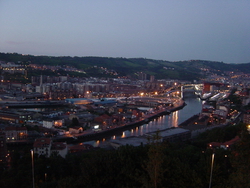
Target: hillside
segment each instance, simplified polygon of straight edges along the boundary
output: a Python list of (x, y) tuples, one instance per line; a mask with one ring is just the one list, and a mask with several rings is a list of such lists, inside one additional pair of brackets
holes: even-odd
[(14, 53), (0, 53), (0, 61), (20, 63), (21, 64), (33, 64), (46, 65), (66, 67), (67, 66), (75, 67), (75, 68), (83, 70), (86, 74), (83, 76), (103, 77), (114, 76), (114, 74), (106, 74), (115, 72), (115, 76), (127, 76), (136, 77), (137, 72), (143, 72), (149, 75), (154, 75), (156, 79), (168, 79), (191, 80), (199, 80), (205, 77), (207, 72), (212, 73), (221, 74), (225, 74), (224, 70), (225, 71), (236, 71), (246, 73), (250, 73), (250, 63), (242, 64), (228, 64), (221, 62), (199, 60), (179, 61), (173, 62), (161, 60), (157, 60), (141, 58), (120, 58), (98, 57), (78, 57), (62, 56), (58, 57), (50, 56), (41, 56), (25, 55)]

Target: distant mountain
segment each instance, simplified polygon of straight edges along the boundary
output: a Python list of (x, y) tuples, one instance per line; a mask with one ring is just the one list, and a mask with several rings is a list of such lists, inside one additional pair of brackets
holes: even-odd
[(208, 74), (215, 73), (219, 75), (222, 74), (226, 74), (226, 72), (234, 71), (245, 73), (250, 73), (250, 63), (242, 64), (228, 64), (221, 62), (199, 60), (179, 61), (173, 62), (161, 60), (157, 60), (141, 58), (120, 58), (98, 57), (78, 57), (62, 56), (58, 57), (50, 56), (44, 56), (24, 55), (16, 53), (0, 53), (0, 61), (20, 63), (23, 64), (36, 64), (43, 65), (60, 66), (64, 67), (69, 66), (74, 67), (78, 69), (84, 70), (86, 76), (101, 77), (116, 76), (127, 76), (136, 77), (137, 73), (140, 72), (146, 73), (148, 75), (154, 75), (156, 79), (168, 79), (191, 80), (199, 80), (203, 78)]

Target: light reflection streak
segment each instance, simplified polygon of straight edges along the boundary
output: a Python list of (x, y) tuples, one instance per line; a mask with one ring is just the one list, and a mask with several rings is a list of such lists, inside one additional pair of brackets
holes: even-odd
[(125, 132), (123, 132), (121, 138), (125, 138), (126, 136)]
[(160, 129), (161, 127), (161, 130), (164, 126), (164, 120), (162, 116), (160, 116), (159, 120), (158, 118), (158, 123)]
[(130, 134), (130, 136), (133, 136), (134, 135), (134, 131), (135, 130), (131, 129)]
[(173, 111), (173, 115), (172, 118), (173, 116), (173, 120), (172, 123), (173, 121), (172, 127), (178, 127), (178, 115), (179, 111), (175, 111), (174, 113)]
[(100, 143), (99, 139), (98, 141), (97, 139), (94, 144), (94, 147), (98, 147)]
[(137, 136), (138, 134), (138, 127), (137, 126), (135, 131)]

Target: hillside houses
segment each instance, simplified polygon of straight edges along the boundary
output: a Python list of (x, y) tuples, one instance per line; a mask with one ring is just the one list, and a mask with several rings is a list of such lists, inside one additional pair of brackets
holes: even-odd
[(6, 127), (3, 132), (4, 132), (6, 136), (6, 140), (8, 141), (12, 141), (21, 140), (27, 139), (28, 135), (28, 132), (26, 127), (18, 127), (8, 126), (10, 127)]
[(66, 142), (53, 142), (51, 138), (37, 138), (33, 144), (34, 154), (37, 154), (39, 156), (44, 155), (42, 156), (49, 157), (53, 154), (57, 155), (57, 154), (64, 158), (65, 158), (68, 152), (68, 147)]

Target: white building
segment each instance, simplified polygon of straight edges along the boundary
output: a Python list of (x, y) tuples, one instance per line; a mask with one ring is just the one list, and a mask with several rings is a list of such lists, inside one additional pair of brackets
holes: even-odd
[(38, 154), (38, 156), (43, 155), (46, 157), (50, 157), (52, 154), (59, 155), (64, 158), (65, 158), (68, 152), (68, 147), (66, 142), (55, 142), (53, 143), (52, 139), (48, 138), (37, 138), (35, 141), (33, 146), (34, 150), (34, 154)]
[(43, 120), (43, 127), (51, 129), (51, 128), (58, 127), (62, 127), (64, 124), (64, 119), (56, 119), (58, 120), (50, 119), (46, 119), (48, 120)]
[(65, 158), (68, 152), (68, 150), (67, 143), (65, 142), (54, 142), (53, 144), (52, 142), (51, 153), (52, 154), (54, 153), (59, 155), (64, 158)]
[(40, 155), (44, 155), (45, 157), (49, 157), (51, 153), (52, 139), (48, 138), (37, 138), (34, 143), (33, 146), (34, 150), (34, 154), (38, 154), (40, 157)]

